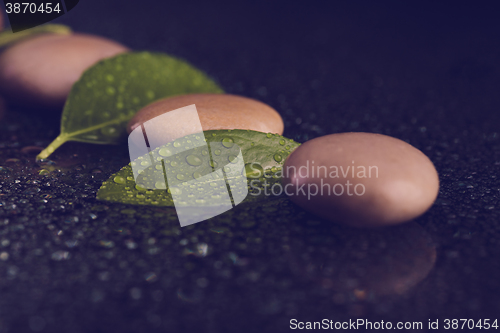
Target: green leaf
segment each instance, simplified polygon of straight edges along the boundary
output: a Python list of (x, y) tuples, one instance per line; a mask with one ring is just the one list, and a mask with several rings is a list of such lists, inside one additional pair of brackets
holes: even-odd
[[(227, 182), (236, 181), (244, 174), (247, 176), (249, 193), (244, 202), (261, 200), (272, 193), (269, 189), (273, 184), (280, 182), (281, 170), (285, 160), (292, 151), (298, 147), (299, 143), (276, 134), (245, 130), (213, 130), (204, 132), (204, 139), (197, 134), (189, 135), (157, 148), (150, 153), (140, 157), (131, 163), (151, 166), (139, 175), (137, 180), (142, 186), (137, 185), (134, 179), (132, 164), (127, 165), (104, 182), (97, 194), (97, 199), (107, 201), (139, 205), (174, 206), (171, 191), (184, 191), (186, 195), (199, 196), (199, 201), (195, 201), (197, 207), (217, 205), (219, 201), (217, 196), (228, 192), (225, 186), (211, 187), (218, 177), (209, 178), (202, 182), (198, 181), (195, 187), (188, 186), (187, 182), (208, 175), (213, 175), (215, 170), (223, 168)], [(165, 173), (170, 174), (178, 174), (180, 181), (173, 185), (168, 183), (165, 190)], [(235, 158), (241, 149), (244, 165), (240, 163), (238, 168), (231, 168), (238, 164)], [(196, 145), (196, 140), (205, 140), (207, 145), (190, 148)], [(174, 155), (175, 147), (186, 150)], [(214, 165), (211, 157), (217, 156), (218, 165)], [(268, 188), (267, 194), (263, 191), (266, 184)], [(149, 161), (155, 161), (156, 165), (151, 165)]]
[(126, 133), (126, 124), (138, 110), (155, 100), (174, 95), (193, 93), (223, 93), (222, 89), (202, 72), (182, 60), (160, 53), (138, 52), (132, 52), (119, 55), (102, 61), (85, 71), (81, 78), (73, 86), (66, 102), (61, 119), (61, 134), (44, 150), (38, 155), (37, 160), (46, 158), (65, 141), (76, 141), (100, 144), (116, 144)]
[(15, 33), (11, 31), (4, 31), (0, 33), (0, 48), (7, 47), (24, 39), (32, 37), (39, 34), (47, 33), (51, 33), (67, 35), (72, 33), (72, 29), (67, 26), (58, 24), (45, 24)]

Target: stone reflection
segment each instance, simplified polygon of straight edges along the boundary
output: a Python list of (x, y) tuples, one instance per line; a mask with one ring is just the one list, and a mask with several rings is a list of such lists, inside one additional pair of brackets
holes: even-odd
[[(375, 296), (403, 294), (424, 279), (434, 266), (436, 258), (436, 249), (425, 230), (416, 223), (408, 223), (403, 225), (374, 230), (365, 230), (336, 227), (325, 235), (324, 231), (319, 230), (311, 231), (301, 240), (290, 240), (288, 248), (290, 268), (295, 273), (318, 283), (324, 288), (337, 294), (346, 292), (357, 299), (365, 299)], [(314, 246), (319, 242), (323, 246)]]

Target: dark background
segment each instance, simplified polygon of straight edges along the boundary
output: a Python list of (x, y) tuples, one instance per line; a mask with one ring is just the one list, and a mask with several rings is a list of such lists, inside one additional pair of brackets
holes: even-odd
[[(82, 0), (73, 10), (54, 22), (70, 25), (76, 31), (108, 37), (137, 50), (162, 51), (183, 58), (212, 76), (227, 92), (260, 99), (280, 112), (285, 122), (285, 135), (300, 142), (326, 134), (354, 131), (381, 133), (399, 138), (422, 150), (434, 163), (440, 175), (441, 189), (435, 205), (424, 215), (407, 225), (383, 231), (360, 231), (334, 226), (318, 219), (283, 200), (257, 207), (241, 207), (214, 220), (180, 229), (172, 211), (97, 202), (94, 195), (102, 182), (128, 162), (126, 147), (107, 147), (70, 143), (54, 156), (55, 170), (44, 177), (26, 146), (45, 146), (57, 135), (59, 116), (11, 110), (0, 124), (0, 251), (9, 255), (0, 261), (0, 332), (286, 332), (293, 317), (300, 321), (330, 319), (337, 321), (364, 318), (374, 321), (422, 321), (426, 328), (428, 320), (453, 318), (499, 319), (500, 237), (500, 26), (495, 7), (413, 2), (346, 2), (333, 4), (300, 2), (206, 2), (192, 3), (154, 1)], [(194, 254), (199, 243), (209, 244), (207, 257)]]

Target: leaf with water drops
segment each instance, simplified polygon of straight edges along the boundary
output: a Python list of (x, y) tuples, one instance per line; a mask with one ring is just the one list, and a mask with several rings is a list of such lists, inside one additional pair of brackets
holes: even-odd
[(51, 144), (38, 155), (37, 160), (46, 158), (63, 143), (69, 141), (76, 141), (100, 144), (117, 144), (126, 133), (126, 124), (137, 111), (146, 105), (158, 99), (175, 95), (193, 93), (223, 93), (222, 89), (213, 81), (202, 72), (184, 61), (161, 53), (137, 52), (131, 52), (101, 61), (84, 72), (82, 76), (73, 86), (64, 107), (61, 122), (61, 133)]
[[(244, 192), (241, 188), (233, 187), (243, 175), (247, 177), (248, 194), (244, 202), (259, 201), (267, 197), (277, 195), (269, 189), (275, 184), (280, 182), (284, 161), (300, 144), (291, 139), (275, 134), (246, 130), (206, 130), (203, 136), (196, 134), (189, 135), (154, 149), (151, 153), (138, 158), (113, 175), (102, 185), (97, 194), (97, 199), (101, 200), (141, 205), (174, 206), (172, 195), (182, 193), (184, 198), (192, 198), (191, 202), (195, 202), (197, 207), (205, 207), (220, 204), (220, 197), (228, 194), (226, 183), (230, 185), (233, 199), (238, 195), (237, 191)], [(137, 164), (150, 167), (135, 178), (133, 169)], [(164, 178), (166, 174), (175, 175), (174, 180)], [(207, 145), (200, 145), (198, 140), (204, 140)], [(218, 174), (216, 170), (224, 170)], [(239, 158), (243, 159), (239, 164)], [(176, 149), (181, 152), (175, 153)]]

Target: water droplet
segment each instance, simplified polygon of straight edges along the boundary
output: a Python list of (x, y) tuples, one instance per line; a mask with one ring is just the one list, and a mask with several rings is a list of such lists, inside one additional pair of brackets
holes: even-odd
[(281, 162), (283, 158), (282, 157), (281, 155), (277, 153), (278, 154), (276, 154), (273, 156), (275, 161), (279, 163), (280, 162)]
[(202, 160), (198, 157), (195, 155), (188, 155), (186, 158), (187, 163), (192, 166), (198, 166), (202, 164)]
[(179, 180), (181, 180), (181, 181), (185, 179), (185, 176), (182, 174), (177, 174), (176, 178)]
[(203, 150), (202, 153), (203, 156), (207, 156), (208, 155), (208, 151), (207, 150)]
[(214, 152), (214, 154), (218, 156), (221, 155), (221, 150), (220, 149), (216, 149)]
[(142, 187), (142, 186), (138, 184), (134, 187), (138, 190), (141, 191), (146, 191), (146, 188)]
[(226, 166), (223, 168), (224, 172), (229, 173), (231, 170), (232, 169), (228, 166)]
[(143, 166), (148, 166), (149, 164), (149, 162), (147, 161), (142, 161), (141, 164)]
[(272, 136), (272, 134), (270, 133), (268, 133), (266, 134), (267, 138), (271, 138)]
[(228, 156), (228, 161), (232, 163), (237, 163), (238, 159), (239, 158), (235, 155), (232, 155)]
[(115, 93), (116, 92), (114, 87), (107, 87), (106, 92), (110, 95), (114, 95)]
[(39, 171), (39, 175), (46, 175), (50, 174), (50, 171), (45, 169), (43, 169)]
[(117, 103), (116, 105), (117, 109), (121, 110), (119, 109), (123, 109), (124, 105), (122, 102), (117, 102)]
[(127, 180), (132, 181), (135, 179), (131, 176), (129, 176), (128, 175)]
[(230, 148), (234, 146), (234, 140), (232, 138), (228, 137), (227, 137), (222, 140), (222, 145), (227, 148)]
[(284, 144), (285, 146), (285, 140), (284, 139), (280, 139), (279, 142), (279, 144), (283, 146)]
[(113, 82), (114, 80), (114, 76), (110, 74), (106, 75), (106, 80), (109, 82)]
[(202, 177), (201, 173), (197, 172), (194, 172), (193, 174), (193, 178), (196, 179), (200, 178), (201, 177)]
[(149, 99), (153, 99), (155, 98), (155, 94), (154, 92), (150, 90), (149, 92), (148, 90), (146, 94)]
[(164, 147), (162, 148), (158, 151), (159, 155), (166, 157), (168, 157), (172, 155), (172, 151), (169, 149)]
[(105, 135), (106, 136), (112, 137), (116, 137), (120, 135), (120, 131), (118, 131), (116, 127), (110, 126), (109, 126), (101, 129), (101, 133)]
[(291, 147), (288, 145), (285, 147), (285, 149), (290, 150)]
[(179, 141), (175, 141), (173, 144), (173, 146), (177, 148), (181, 146), (181, 143)]
[(163, 189), (167, 189), (166, 188), (165, 182), (161, 181), (159, 181), (155, 183), (155, 188), (165, 190)]
[(216, 168), (218, 164), (217, 163), (217, 162), (211, 160), (209, 163), (209, 164), (212, 168)]
[(179, 164), (175, 161), (173, 161), (169, 164), (173, 167), (175, 167)]
[(176, 187), (171, 187), (168, 189), (168, 193), (175, 195), (178, 195), (182, 193), (181, 189), (180, 189)]
[(154, 167), (158, 170), (162, 170), (163, 169), (162, 165), (157, 165)]
[(211, 185), (209, 186), (216, 187), (219, 185), (217, 183), (213, 182), (209, 184)]
[(253, 162), (255, 163), (249, 163), (245, 164), (244, 171), (246, 177), (249, 178), (259, 178), (263, 176), (264, 172), (263, 168), (262, 167), (259, 163)]

